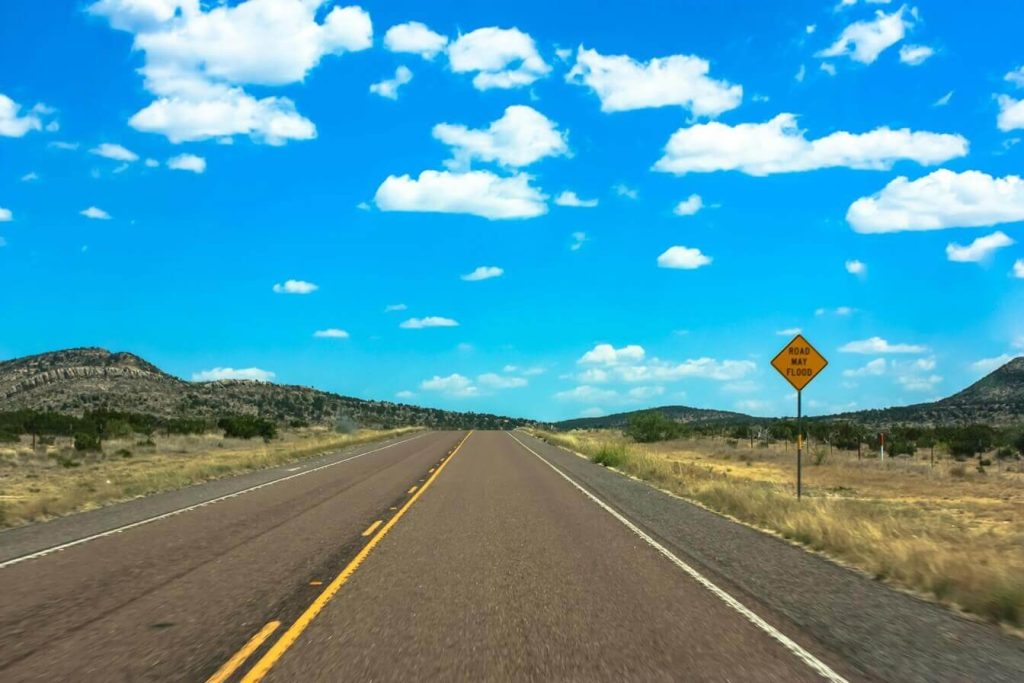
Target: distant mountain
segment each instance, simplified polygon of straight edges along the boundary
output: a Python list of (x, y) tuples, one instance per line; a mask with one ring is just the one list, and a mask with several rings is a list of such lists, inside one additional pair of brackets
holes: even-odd
[[(980, 423), (998, 427), (1024, 424), (1024, 356), (1012, 360), (969, 387), (947, 398), (935, 402), (837, 414), (812, 418), (816, 420), (845, 420), (871, 426), (908, 425), (928, 426), (973, 424)], [(702, 409), (680, 406), (663, 406), (654, 409), (679, 422), (690, 423), (725, 422), (740, 422), (760, 419), (742, 413)], [(561, 430), (581, 429), (620, 428), (625, 426), (630, 416), (643, 411), (639, 410), (598, 417), (572, 419), (556, 423), (554, 427)]]
[(87, 410), (104, 409), (172, 417), (215, 418), (229, 414), (251, 414), (279, 421), (302, 420), (312, 423), (330, 423), (342, 417), (362, 427), (423, 426), (433, 428), (475, 428), (506, 429), (525, 424), (529, 421), (479, 413), (447, 411), (381, 401), (361, 400), (305, 387), (244, 380), (228, 380), (209, 382), (189, 382), (165, 373), (154, 365), (131, 353), (113, 353), (101, 348), (78, 348), (47, 353), (0, 362), (0, 411), (33, 409), (80, 415)]
[(945, 425), (981, 423), (996, 426), (1018, 425), (1024, 423), (1024, 356), (1015, 358), (960, 392), (935, 402), (875, 410), (869, 410), (839, 414), (831, 417), (869, 424), (886, 424)]
[[(661, 406), (653, 409), (662, 413), (675, 421), (685, 423), (701, 423), (721, 421), (738, 421), (755, 420), (751, 416), (737, 412), (703, 409), (681, 406)], [(554, 424), (555, 428), (561, 430), (584, 429), (618, 429), (625, 426), (631, 416), (649, 409), (610, 414), (606, 416), (572, 419), (559, 422)]]

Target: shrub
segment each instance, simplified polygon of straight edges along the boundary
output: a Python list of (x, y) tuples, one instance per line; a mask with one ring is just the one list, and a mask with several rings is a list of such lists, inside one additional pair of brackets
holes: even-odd
[(621, 444), (602, 444), (597, 452), (591, 458), (592, 462), (608, 467), (616, 467), (621, 465), (625, 462), (627, 455), (625, 445)]
[(77, 432), (74, 436), (74, 448), (78, 451), (97, 451), (101, 450), (101, 441), (97, 434), (89, 432)]
[(129, 449), (122, 448), (117, 451), (116, 454), (121, 457), (126, 459), (132, 457), (132, 453)]
[(0, 443), (17, 443), (20, 439), (19, 435), (15, 433), (8, 431), (0, 431)]
[(681, 430), (679, 425), (659, 411), (653, 410), (630, 415), (624, 434), (638, 442), (645, 443), (668, 440), (677, 437)]
[(239, 416), (225, 417), (218, 421), (218, 426), (224, 430), (225, 437), (248, 439), (259, 436), (265, 441), (269, 441), (276, 437), (276, 425), (272, 422), (263, 418), (246, 415)]

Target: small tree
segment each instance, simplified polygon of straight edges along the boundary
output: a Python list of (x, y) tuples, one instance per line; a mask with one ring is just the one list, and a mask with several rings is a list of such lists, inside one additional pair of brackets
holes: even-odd
[(1012, 442), (1012, 446), (1017, 452), (1019, 457), (1024, 457), (1024, 430), (1016, 435)]
[(660, 412), (655, 410), (641, 412), (630, 416), (624, 434), (638, 442), (645, 443), (668, 440), (677, 436), (680, 432), (679, 425)]

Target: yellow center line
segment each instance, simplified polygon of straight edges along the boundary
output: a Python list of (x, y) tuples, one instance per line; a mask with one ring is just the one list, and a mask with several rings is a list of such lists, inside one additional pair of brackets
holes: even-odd
[(435, 480), (472, 434), (472, 429), (439, 466), (429, 479), (380, 529), (351, 561), (271, 647), (242, 678), (241, 683), (257, 683), (262, 680), (337, 593), (385, 536)]
[(411, 494), (415, 492), (417, 490), (418, 486), (414, 485), (407, 491), (407, 494)]
[(361, 535), (364, 537), (368, 536), (373, 533), (376, 528), (382, 524), (382, 520), (377, 520), (370, 525)]
[(228, 679), (272, 634), (281, 624), (281, 621), (270, 621), (258, 632), (215, 673), (208, 679), (206, 683), (222, 683)]

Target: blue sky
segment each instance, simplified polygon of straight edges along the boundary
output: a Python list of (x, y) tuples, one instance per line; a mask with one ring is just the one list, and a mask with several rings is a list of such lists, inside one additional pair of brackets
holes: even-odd
[(832, 362), (804, 394), (810, 414), (918, 402), (953, 393), (1024, 349), (1024, 184), (1021, 177), (1024, 94), (1023, 6), (1010, 0), (971, 7), (949, 2), (751, 2), (514, 3), (369, 3), (359, 6), (313, 0), (47, 2), (6, 0), (0, 8), (0, 314), (0, 358), (86, 345), (133, 351), (182, 378), (253, 377), (314, 386), (348, 395), (549, 419), (614, 412), (659, 404), (686, 404), (778, 416), (793, 412), (792, 391), (767, 363), (797, 328)]

